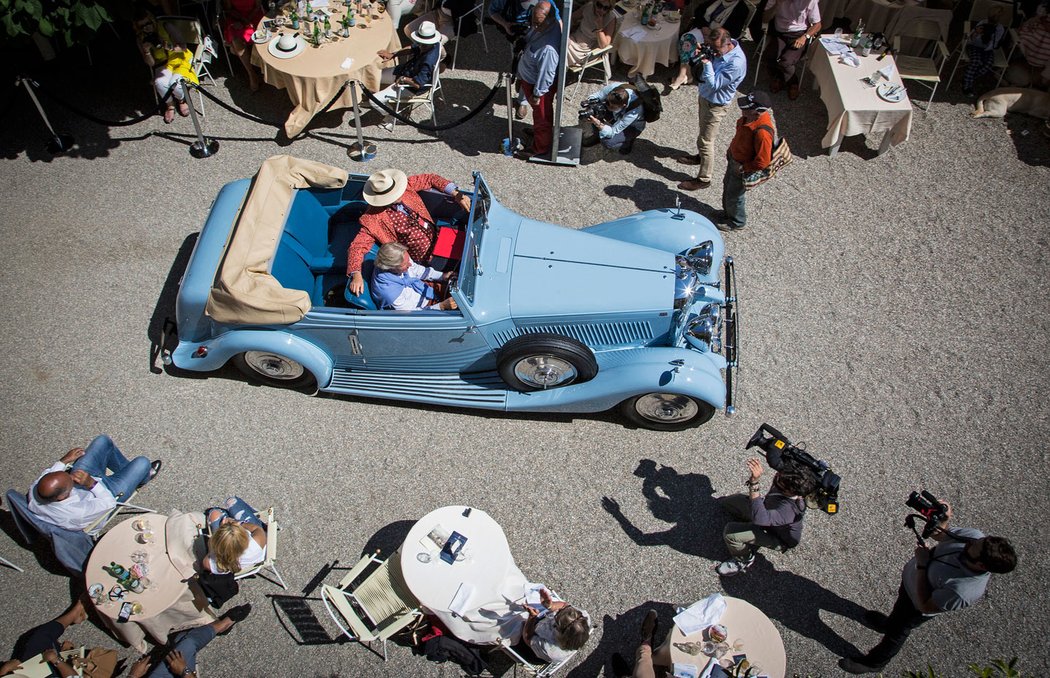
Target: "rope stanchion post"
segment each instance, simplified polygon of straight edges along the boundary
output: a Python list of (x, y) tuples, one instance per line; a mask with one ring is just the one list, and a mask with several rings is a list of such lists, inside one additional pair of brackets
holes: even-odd
[(199, 159), (209, 157), (214, 155), (218, 152), (219, 146), (219, 142), (214, 139), (210, 139), (204, 136), (197, 113), (191, 99), (189, 92), (191, 84), (182, 79), (179, 79), (183, 89), (184, 100), (188, 105), (191, 120), (197, 136), (197, 140), (190, 145), (189, 151), (192, 157)]
[(356, 128), (357, 141), (350, 144), (347, 150), (347, 155), (353, 160), (361, 162), (366, 162), (375, 158), (377, 153), (377, 145), (373, 142), (365, 143), (360, 117), (360, 102), (358, 97), (356, 81), (351, 80), (347, 83), (350, 90), (351, 100), (353, 108), (354, 123)]
[(513, 75), (509, 72), (505, 75), (504, 82), (506, 88), (507, 110), (507, 125), (508, 129), (507, 136), (502, 142), (501, 147), (504, 156), (512, 157), (518, 148), (519, 140), (514, 137), (513, 130), (513, 123), (514, 119), (513, 114), (514, 107), (513, 100)]
[(20, 76), (16, 81), (16, 86), (21, 83), (25, 88), (51, 135), (51, 139), (47, 142), (46, 147), (49, 153), (53, 155), (58, 155), (66, 152), (74, 146), (75, 140), (73, 136), (67, 133), (59, 133), (55, 131), (48, 118), (33, 89), (38, 84), (28, 78)]

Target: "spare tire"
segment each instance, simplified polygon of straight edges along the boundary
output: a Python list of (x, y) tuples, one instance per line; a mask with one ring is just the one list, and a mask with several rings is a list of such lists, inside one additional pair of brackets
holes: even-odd
[(572, 338), (551, 333), (535, 333), (522, 335), (513, 339), (503, 346), (498, 355), (498, 368), (501, 378), (513, 389), (519, 391), (532, 391), (560, 387), (575, 383), (581, 383), (591, 379), (598, 373), (598, 365), (592, 352), (586, 345)]

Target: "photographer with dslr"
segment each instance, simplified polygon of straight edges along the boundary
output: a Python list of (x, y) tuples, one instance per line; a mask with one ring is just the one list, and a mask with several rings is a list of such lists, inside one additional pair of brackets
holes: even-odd
[(756, 550), (761, 547), (778, 549), (785, 551), (798, 545), (801, 537), (804, 516), (807, 506), (805, 498), (816, 491), (816, 478), (810, 470), (795, 462), (784, 460), (779, 448), (771, 446), (765, 452), (770, 467), (778, 471), (773, 478), (771, 491), (763, 497), (760, 493), (760, 478), (764, 472), (759, 458), (749, 458), (746, 463), (751, 475), (746, 482), (748, 495), (736, 494), (723, 499), (723, 505), (727, 512), (745, 522), (730, 522), (724, 527), (723, 538), (732, 558), (721, 563), (715, 569), (721, 576), (733, 576), (747, 571), (754, 563)]
[[(933, 525), (918, 540), (915, 556), (905, 565), (896, 601), (889, 616), (873, 611), (865, 613), (865, 621), (884, 635), (883, 639), (864, 656), (840, 659), (839, 666), (850, 674), (879, 673), (900, 650), (912, 631), (936, 615), (968, 607), (978, 602), (985, 592), (991, 573), (1007, 573), (1015, 569), (1017, 558), (1012, 546), (1006, 538), (990, 536), (971, 528), (947, 528), (952, 514), (950, 506), (927, 493), (922, 494), (933, 506), (919, 506), (914, 494), (907, 504), (918, 509), (922, 518)], [(926, 546), (923, 537), (927, 534), (939, 543), (931, 549)]]
[(599, 139), (604, 147), (626, 154), (630, 153), (635, 140), (645, 128), (646, 123), (643, 114), (642, 104), (638, 94), (630, 87), (622, 83), (611, 83), (586, 99), (581, 105), (580, 120), (586, 119), (593, 125)]

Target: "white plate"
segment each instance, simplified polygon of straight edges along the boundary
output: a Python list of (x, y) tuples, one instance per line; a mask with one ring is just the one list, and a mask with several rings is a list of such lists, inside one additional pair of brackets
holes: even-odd
[(904, 100), (907, 95), (907, 91), (903, 87), (892, 95), (887, 94), (895, 85), (891, 83), (881, 83), (876, 88), (876, 92), (879, 97), (888, 102), (894, 103), (898, 103)]
[(271, 39), (272, 35), (270, 34), (266, 34), (260, 37), (260, 36), (257, 32), (252, 34), (252, 39), (253, 43), (258, 44), (265, 44)]

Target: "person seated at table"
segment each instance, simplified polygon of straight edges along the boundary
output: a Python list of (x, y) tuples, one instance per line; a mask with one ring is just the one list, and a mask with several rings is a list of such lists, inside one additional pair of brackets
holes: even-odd
[(144, 486), (158, 474), (162, 463), (159, 459), (151, 462), (146, 457), (140, 456), (128, 461), (108, 435), (99, 435), (85, 448), (73, 448), (43, 473), (31, 487), (28, 493), (28, 507), (31, 512), (45, 522), (67, 530), (83, 530), (116, 506), (118, 499), (125, 500), (138, 488)]
[(446, 283), (452, 278), (453, 272), (443, 272), (420, 265), (411, 260), (405, 246), (397, 242), (390, 242), (381, 246), (375, 260), (371, 285), (371, 293), (380, 309), (405, 310), (410, 311), (427, 309), (432, 310), (455, 310), (459, 307), (451, 296), (439, 300), (445, 291), (429, 283)]
[(252, 609), (250, 604), (243, 604), (229, 609), (222, 617), (215, 621), (198, 627), (173, 634), (170, 641), (171, 650), (159, 656), (146, 655), (133, 664), (128, 674), (128, 678), (196, 678), (196, 655), (217, 636), (227, 634), (234, 625), (246, 619)]
[(970, 98), (977, 96), (974, 90), (976, 79), (991, 70), (995, 60), (995, 53), (1006, 33), (1006, 28), (999, 22), (1003, 10), (998, 6), (991, 9), (987, 18), (979, 21), (969, 35), (966, 45), (968, 64), (962, 78), (963, 93)]
[(253, 93), (259, 89), (259, 78), (250, 60), (252, 43), (252, 35), (255, 31), (264, 14), (260, 0), (223, 0), (224, 8), (223, 39), (242, 63), (248, 75), (250, 89)]
[(658, 623), (658, 615), (655, 609), (648, 609), (640, 628), (641, 641), (636, 651), (633, 667), (618, 653), (614, 653), (611, 659), (614, 678), (656, 678), (656, 676), (665, 676), (671, 667), (654, 664), (653, 655), (653, 645)]
[(539, 592), (540, 600), (544, 610), (538, 610), (530, 605), (524, 606), (529, 616), (522, 630), (522, 641), (542, 660), (549, 662), (565, 661), (588, 641), (590, 632), (590, 619), (587, 613), (559, 600), (553, 600), (549, 591), (543, 587)]
[[(533, 9), (540, 0), (491, 0), (487, 17), (512, 43), (527, 32), (530, 26), (531, 16)], [(557, 22), (561, 22), (560, 12), (557, 4), (552, 2), (551, 9)]]
[(365, 257), (376, 243), (399, 242), (406, 246), (410, 259), (424, 265), (429, 265), (437, 234), (435, 221), (420, 195), (421, 190), (433, 189), (445, 193), (462, 209), (469, 212), (471, 204), (470, 198), (459, 190), (455, 183), (436, 174), (420, 174), (409, 177), (401, 170), (387, 169), (374, 173), (369, 177), (363, 190), (363, 199), (371, 206), (359, 219), (360, 229), (348, 247), (347, 274), (350, 278), (348, 288), (353, 295), (360, 295), (364, 289), (364, 281), (361, 271)]
[(585, 105), (603, 101), (610, 117), (603, 120), (591, 115), (587, 118), (596, 130), (598, 138), (604, 147), (626, 154), (630, 153), (636, 138), (644, 131), (646, 124), (639, 95), (631, 88), (621, 83), (611, 83), (583, 101)]
[(585, 62), (593, 49), (606, 47), (612, 44), (617, 28), (616, 14), (612, 11), (614, 0), (593, 0), (583, 6), (581, 10), (572, 16), (573, 27), (568, 44), (567, 66), (576, 66)]
[(210, 534), (208, 541), (208, 553), (201, 562), (202, 569), (217, 574), (236, 573), (265, 561), (267, 537), (264, 524), (256, 515), (256, 511), (239, 497), (232, 497), (227, 500), (225, 508), (210, 508), (206, 515)]
[(1034, 16), (1023, 23), (1018, 30), (1021, 51), (1027, 64), (1030, 77), (1030, 87), (1044, 87), (1047, 83), (1042, 74), (1050, 65), (1050, 11), (1049, 2), (1042, 2), (1036, 8)]
[(24, 666), (28, 668), (38, 655), (50, 665), (51, 675), (66, 677), (79, 675), (70, 662), (62, 661), (58, 652), (74, 648), (68, 641), (60, 644), (60, 638), (69, 626), (83, 622), (87, 619), (87, 613), (82, 600), (77, 600), (73, 605), (55, 619), (35, 627), (23, 633), (16, 642), (10, 660), (0, 664), (0, 677), (14, 673)]
[(679, 38), (679, 72), (662, 93), (666, 95), (680, 88), (682, 85), (692, 81), (691, 69), (700, 44), (706, 41), (711, 29), (718, 28), (725, 28), (733, 39), (738, 39), (744, 30), (749, 11), (748, 4), (742, 0), (716, 0), (712, 2), (699, 4), (694, 12), (689, 29)]
[(463, 18), (462, 37), (468, 36), (477, 31), (476, 18), (473, 11), (477, 4), (476, 0), (441, 0), (437, 8), (423, 14), (407, 24), (402, 30), (406, 37), (411, 38), (413, 33), (417, 31), (423, 22), (429, 21), (436, 25), (438, 31), (441, 35), (441, 43), (442, 47), (451, 40), (460, 37), (456, 32), (461, 18)]
[(189, 106), (181, 79), (197, 84), (198, 80), (192, 64), (193, 55), (175, 29), (170, 24), (158, 26), (153, 15), (146, 10), (142, 9), (137, 12), (133, 25), (135, 30), (137, 45), (144, 61), (154, 71), (154, 85), (159, 99), (165, 106), (163, 117), (165, 123), (170, 124), (173, 120), (177, 104), (179, 114), (184, 117), (189, 116)]
[(763, 18), (766, 23), (772, 21), (769, 35), (775, 39), (775, 49), (767, 49), (770, 59), (771, 82), (769, 87), (774, 94), (778, 92), (787, 84), (789, 99), (794, 100), (799, 97), (799, 75), (797, 65), (811, 40), (818, 35), (821, 27), (821, 19), (818, 0), (769, 0)]
[[(386, 62), (408, 56), (407, 60), (390, 69), (383, 69), (382, 82), (391, 83), (375, 95), (376, 99), (383, 102), (389, 107), (393, 107), (400, 98), (409, 98), (418, 94), (426, 87), (432, 84), (440, 56), (441, 49), (438, 44), (443, 40), (432, 21), (424, 21), (410, 34), (413, 44), (397, 52), (381, 50), (376, 54)], [(386, 113), (381, 126), (392, 130), (393, 118)]]

